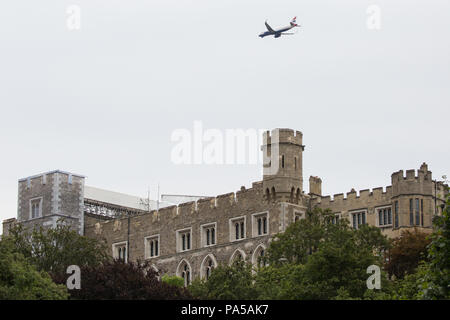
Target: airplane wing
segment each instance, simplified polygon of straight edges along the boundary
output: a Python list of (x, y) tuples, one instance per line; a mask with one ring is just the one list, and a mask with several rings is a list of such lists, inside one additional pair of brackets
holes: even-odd
[(269, 32), (275, 32), (268, 24), (266, 20), (265, 25), (266, 27)]

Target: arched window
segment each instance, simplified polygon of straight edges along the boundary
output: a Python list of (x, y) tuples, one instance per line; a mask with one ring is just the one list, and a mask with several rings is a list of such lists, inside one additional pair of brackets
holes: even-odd
[(301, 189), (297, 188), (296, 195), (296, 203), (298, 204), (300, 200), (300, 190)]
[(177, 269), (177, 276), (183, 278), (184, 282), (184, 286), (188, 286), (191, 282), (192, 275), (191, 274), (191, 268), (187, 261), (183, 259), (180, 263)]
[(290, 202), (293, 203), (294, 201), (295, 188), (293, 186), (291, 189), (290, 198)]
[(272, 187), (272, 201), (274, 201), (275, 203), (276, 199), (276, 194), (275, 187)]
[(240, 249), (236, 249), (232, 255), (229, 262), (229, 265), (232, 265), (234, 262), (239, 261), (245, 261), (245, 259), (246, 257), (244, 252)]
[(259, 268), (264, 266), (265, 265), (266, 265), (264, 257), (265, 257), (265, 251), (266, 249), (264, 245), (262, 244), (260, 244), (255, 250), (252, 257), (252, 263), (254, 266)]
[(209, 279), (213, 270), (213, 269), (217, 267), (217, 262), (213, 255), (211, 254), (210, 254), (206, 256), (201, 265), (201, 269), (200, 274), (202, 278)]
[(266, 200), (270, 202), (270, 192), (268, 187), (266, 190)]

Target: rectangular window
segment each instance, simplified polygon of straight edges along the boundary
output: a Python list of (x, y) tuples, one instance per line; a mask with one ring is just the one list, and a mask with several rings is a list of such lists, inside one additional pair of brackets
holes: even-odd
[(378, 213), (378, 226), (382, 227), (391, 226), (392, 226), (392, 214), (391, 207), (385, 207), (381, 208), (377, 208), (376, 210)]
[(416, 225), (420, 225), (420, 204), (419, 199), (415, 199), (416, 204), (415, 219), (415, 223)]
[(413, 208), (414, 210), (413, 205), (413, 199), (410, 199), (410, 225), (413, 225), (414, 223), (414, 217)]
[(253, 237), (267, 235), (268, 233), (268, 212), (262, 212), (264, 213), (260, 213), (252, 214), (252, 235)]
[(421, 199), (421, 208), (420, 206), (421, 212), (421, 226), (424, 226), (424, 222), (423, 207), (423, 199)]
[(358, 229), (360, 225), (365, 224), (366, 224), (366, 211), (360, 211), (362, 212), (358, 212), (352, 213), (353, 224), (353, 228)]
[(128, 251), (127, 253), (128, 246), (126, 241), (123, 242), (112, 244), (113, 254), (113, 258), (116, 259), (123, 260), (121, 261), (127, 262), (128, 258)]
[(208, 246), (212, 246), (216, 244), (216, 223), (210, 223), (201, 226), (201, 242), (203, 247)]
[(149, 258), (158, 257), (160, 254), (160, 236), (158, 235), (153, 235), (155, 236), (146, 237), (145, 240), (145, 258)]
[(191, 250), (192, 244), (191, 240), (192, 241), (191, 237), (192, 229), (190, 228), (185, 228), (187, 229), (178, 230), (176, 231), (177, 237), (177, 251), (180, 252)]
[(246, 218), (247, 217), (243, 216), (241, 217), (233, 218), (229, 220), (230, 240), (231, 241), (236, 241), (240, 240), (245, 239), (246, 235), (245, 230), (246, 232)]
[(30, 217), (31, 219), (38, 218), (42, 216), (42, 198), (36, 198), (30, 200)]
[(395, 227), (398, 228), (399, 226), (399, 216), (398, 218), (399, 211), (398, 213), (399, 209), (398, 201), (395, 201)]

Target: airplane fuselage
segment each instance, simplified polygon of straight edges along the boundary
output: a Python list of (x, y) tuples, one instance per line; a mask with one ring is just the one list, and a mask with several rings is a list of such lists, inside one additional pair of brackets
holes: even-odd
[(283, 31), (284, 32), (285, 32), (295, 27), (296, 26), (288, 26), (286, 27), (274, 30), (273, 32), (271, 31), (267, 31), (260, 34), (260, 35), (258, 36), (262, 38), (266, 36), (270, 36), (272, 35), (276, 38), (280, 37)]

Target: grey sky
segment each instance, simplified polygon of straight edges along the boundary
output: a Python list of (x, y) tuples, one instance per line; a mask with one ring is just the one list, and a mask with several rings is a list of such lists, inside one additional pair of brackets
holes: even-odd
[[(201, 120), (205, 129), (262, 128), (289, 127), (303, 132), (306, 149), (304, 153), (304, 189), (308, 191), (307, 180), (310, 175), (319, 175), (323, 181), (323, 193), (330, 194), (389, 185), (391, 173), (400, 169), (417, 169), (424, 160), (436, 178), (449, 173), (448, 121), (450, 114), (450, 3), (446, 1), (373, 1), (355, 0), (337, 1), (239, 0), (202, 0), (114, 1), (110, 0), (32, 1), (8, 0), (0, 3), (0, 141), (1, 149), (0, 184), (0, 220), (16, 216), (17, 179), (53, 169), (70, 171), (88, 176), (85, 184), (121, 192), (144, 196), (149, 185), (154, 198), (158, 181), (163, 193), (200, 194), (214, 195), (234, 191), (261, 179), (259, 166), (246, 165), (175, 165), (170, 162), (171, 134), (177, 128), (192, 129), (194, 120)], [(296, 35), (279, 38), (258, 38), (267, 18), (273, 27), (286, 26), (294, 15), (302, 26)], [(81, 7), (81, 31), (69, 31), (66, 26), (66, 8), (72, 3)], [(368, 30), (366, 8), (375, 4), (381, 8), (381, 30)]]

